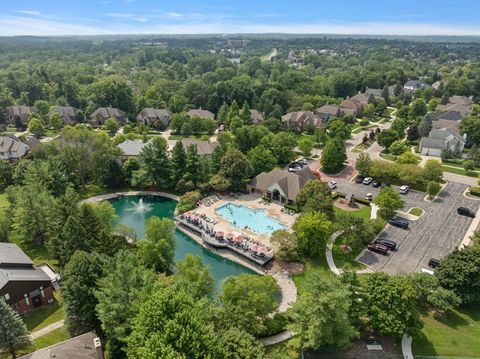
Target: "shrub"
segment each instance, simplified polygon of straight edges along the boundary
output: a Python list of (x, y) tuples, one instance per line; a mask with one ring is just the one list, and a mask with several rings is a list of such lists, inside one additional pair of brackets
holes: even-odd
[(368, 126), (369, 124), (369, 120), (365, 119), (363, 119), (359, 121), (359, 125), (363, 127), (364, 126)]
[(258, 333), (257, 337), (261, 338), (262, 337), (266, 337), (278, 334), (285, 330), (288, 322), (285, 313), (275, 313), (273, 317), (267, 317), (263, 319), (264, 328)]
[(429, 181), (427, 185), (427, 193), (430, 198), (432, 198), (440, 191), (441, 185), (437, 182), (433, 181)]
[(193, 192), (188, 192), (181, 196), (177, 205), (176, 210), (179, 214), (184, 213), (195, 208), (197, 203), (201, 198), (201, 194), (197, 191), (191, 191)]
[(480, 197), (480, 187), (470, 187), (469, 192), (471, 195)]

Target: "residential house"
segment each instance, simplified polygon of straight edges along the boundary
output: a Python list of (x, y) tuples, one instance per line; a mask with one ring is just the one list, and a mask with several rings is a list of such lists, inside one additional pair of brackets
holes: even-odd
[(101, 342), (96, 333), (92, 331), (66, 340), (20, 357), (18, 359), (48, 359), (52, 358), (65, 359), (103, 359), (104, 357)]
[(356, 95), (348, 98), (341, 103), (340, 104), (342, 111), (346, 114), (353, 115), (351, 116), (355, 117), (360, 114), (367, 105), (368, 105), (370, 97), (366, 94), (364, 93), (360, 93)]
[(27, 128), (29, 116), (33, 113), (37, 112), (36, 107), (22, 106), (8, 106), (6, 109), (6, 117), (11, 125), (17, 128)]
[(449, 98), (449, 103), (452, 104), (462, 105), (469, 106), (473, 105), (474, 103), (471, 97), (464, 96), (460, 96), (454, 95)]
[(122, 160), (126, 160), (130, 157), (139, 157), (144, 147), (151, 143), (151, 140), (144, 142), (139, 139), (135, 139), (137, 140), (126, 140), (123, 142), (117, 145), (117, 147), (121, 149), (122, 153)]
[(170, 122), (172, 116), (171, 112), (165, 109), (145, 108), (141, 111), (140, 111), (136, 117), (137, 122), (145, 124), (145, 125), (163, 129), (167, 128)]
[(247, 186), (247, 191), (250, 193), (255, 193), (259, 194), (263, 197), (267, 197), (274, 201), (278, 201), (282, 204), (290, 204), (294, 203), (298, 194), (308, 181), (317, 180), (317, 178), (308, 166), (297, 172), (289, 172), (285, 170), (275, 169), (267, 173), (264, 172), (256, 176)]
[(448, 111), (446, 112), (434, 112), (426, 114), (426, 118), (432, 120), (432, 129), (438, 129), (447, 128), (452, 132), (458, 135), (459, 133), (459, 125), (464, 116), (458, 112), (454, 111)]
[(262, 113), (259, 111), (255, 109), (251, 109), (250, 112), (250, 119), (254, 125), (258, 125), (263, 123), (264, 119), (264, 113)]
[(439, 90), (445, 88), (445, 87), (448, 83), (448, 80), (441, 80), (437, 81), (432, 84), (432, 88), (435, 90)]
[(197, 154), (202, 157), (210, 158), (215, 148), (219, 146), (219, 142), (202, 141), (194, 139), (182, 139), (181, 142), (185, 150), (191, 145), (195, 146), (197, 150)]
[(34, 266), (31, 260), (16, 244), (10, 243), (0, 243), (0, 298), (4, 299), (11, 307), (21, 314), (29, 311), (44, 304), (53, 302), (53, 292), (50, 277), (42, 270)]
[(90, 115), (90, 119), (93, 126), (98, 127), (103, 126), (107, 119), (111, 118), (115, 119), (120, 127), (126, 123), (127, 117), (125, 112), (119, 109), (110, 107), (101, 107), (96, 110)]
[(215, 119), (215, 114), (214, 114), (211, 112), (210, 111), (199, 108), (200, 109), (193, 109), (189, 110), (186, 114), (190, 117), (197, 116), (203, 119)]
[(327, 104), (315, 110), (315, 114), (320, 117), (320, 118), (326, 122), (334, 118), (338, 118), (343, 117), (344, 113), (342, 109), (339, 105), (333, 104)]
[[(396, 84), (394, 85), (388, 86), (389, 97), (395, 97), (396, 95), (397, 87), (398, 85)], [(404, 91), (402, 86), (400, 86), (400, 93), (403, 93)]]
[(80, 120), (79, 115), (80, 110), (76, 108), (69, 106), (55, 106), (47, 113), (47, 117), (50, 122), (51, 117), (53, 113), (57, 113), (59, 114), (63, 124), (66, 125), (75, 125)]
[(282, 117), (282, 121), (290, 128), (294, 128), (301, 132), (303, 132), (307, 124), (311, 124), (316, 128), (321, 128), (325, 127), (325, 121), (317, 115), (310, 111), (299, 111), (297, 112), (292, 112), (288, 113)]
[(383, 94), (383, 90), (381, 89), (375, 89), (369, 88), (367, 87), (365, 91), (365, 95), (367, 95), (370, 99), (370, 96), (374, 96), (374, 97), (379, 99), (383, 99), (382, 92)]
[(464, 118), (472, 113), (472, 106), (459, 103), (448, 103), (444, 105), (438, 105), (436, 110), (438, 111), (436, 112), (456, 112), (460, 113)]
[(410, 80), (406, 82), (403, 87), (404, 91), (408, 93), (416, 92), (417, 90), (421, 90), (425, 89), (429, 87), (429, 85), (419, 80)]
[(14, 136), (0, 136), (0, 159), (5, 160), (10, 160), (14, 161), (19, 159), (23, 157), (27, 153), (29, 149), (29, 145), (25, 143), (16, 137)]
[(420, 141), (420, 151), (422, 155), (427, 155), (429, 156), (440, 157), (443, 149), (448, 149), (452, 151), (462, 153), (465, 145), (465, 139), (459, 135), (445, 128), (440, 129), (432, 129), (430, 132), (428, 137), (423, 137)]

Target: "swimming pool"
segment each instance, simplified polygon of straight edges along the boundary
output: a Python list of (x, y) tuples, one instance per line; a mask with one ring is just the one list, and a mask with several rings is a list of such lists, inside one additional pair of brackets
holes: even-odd
[(214, 210), (234, 226), (234, 227), (243, 229), (247, 228), (257, 233), (270, 234), (274, 232), (275, 230), (286, 229), (287, 227), (278, 221), (266, 214), (264, 210), (260, 209), (254, 210), (243, 205), (238, 205), (231, 203), (227, 203)]

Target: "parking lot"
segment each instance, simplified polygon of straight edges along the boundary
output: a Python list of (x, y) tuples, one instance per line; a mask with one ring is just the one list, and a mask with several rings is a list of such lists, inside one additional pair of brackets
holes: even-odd
[[(413, 191), (402, 197), (406, 202), (405, 210), (412, 207), (421, 207), (425, 212), (417, 221), (410, 221), (409, 230), (404, 230), (390, 225), (378, 236), (397, 242), (397, 250), (385, 256), (366, 250), (359, 255), (358, 261), (376, 270), (386, 272), (391, 274), (404, 272), (405, 273), (417, 272), (424, 268), (428, 268), (427, 263), (430, 258), (442, 258), (456, 248), (462, 241), (473, 219), (457, 214), (457, 208), (463, 206), (477, 212), (480, 202), (464, 197), (463, 193), (468, 186), (450, 182), (435, 201), (430, 203), (423, 200), (425, 194)], [(369, 192), (375, 194), (379, 190), (368, 186), (361, 187), (361, 184), (340, 184), (339, 189), (343, 192), (343, 188), (351, 188), (354, 195), (358, 195)]]

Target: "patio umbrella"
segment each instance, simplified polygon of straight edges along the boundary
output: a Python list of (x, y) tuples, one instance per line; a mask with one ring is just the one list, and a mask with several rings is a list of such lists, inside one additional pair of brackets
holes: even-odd
[(221, 231), (219, 231), (215, 233), (215, 237), (217, 238), (224, 237), (224, 233)]
[(232, 240), (234, 238), (234, 234), (232, 233), (228, 233), (227, 235), (227, 239)]

